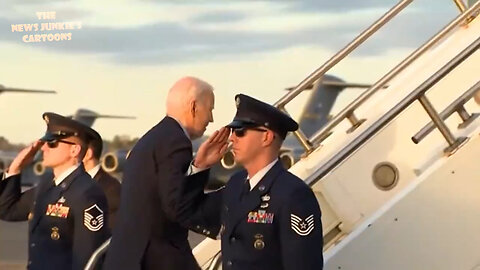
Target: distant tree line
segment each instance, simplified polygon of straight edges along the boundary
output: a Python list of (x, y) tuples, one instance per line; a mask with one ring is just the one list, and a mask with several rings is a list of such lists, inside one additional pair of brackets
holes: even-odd
[(112, 141), (106, 140), (104, 140), (104, 149), (108, 151), (113, 151), (117, 150), (126, 149), (130, 150), (135, 145), (139, 138), (135, 138), (131, 139), (129, 136), (125, 135), (115, 135)]
[(9, 140), (2, 136), (0, 136), (0, 150), (7, 151), (18, 151), (26, 147), (26, 145), (24, 144), (13, 144), (8, 141)]

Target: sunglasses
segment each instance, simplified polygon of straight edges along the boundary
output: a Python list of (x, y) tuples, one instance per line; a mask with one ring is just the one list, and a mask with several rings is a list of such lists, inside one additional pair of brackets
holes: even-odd
[(254, 128), (249, 128), (241, 127), (243, 128), (239, 128), (233, 129), (233, 133), (234, 133), (236, 137), (241, 137), (245, 136), (246, 131), (248, 130), (252, 130), (261, 132), (265, 132), (267, 131), (266, 129)]
[(71, 145), (75, 145), (76, 143), (71, 142), (62, 140), (60, 139), (56, 140), (46, 142), (48, 147), (50, 148), (54, 148), (58, 147), (59, 143), (63, 143)]

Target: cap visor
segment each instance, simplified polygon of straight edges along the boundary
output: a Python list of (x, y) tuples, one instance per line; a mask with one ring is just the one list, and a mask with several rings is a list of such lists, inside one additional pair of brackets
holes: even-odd
[(44, 142), (48, 142), (65, 138), (71, 136), (69, 135), (63, 135), (48, 133), (47, 132), (44, 136), (39, 139), (39, 140)]
[(46, 134), (38, 140), (45, 142), (47, 142), (52, 141), (56, 139), (56, 136), (54, 134), (48, 133)]
[(259, 126), (257, 123), (249, 121), (235, 120), (234, 119), (231, 123), (226, 126), (226, 127), (235, 129), (236, 128), (250, 127), (254, 127)]

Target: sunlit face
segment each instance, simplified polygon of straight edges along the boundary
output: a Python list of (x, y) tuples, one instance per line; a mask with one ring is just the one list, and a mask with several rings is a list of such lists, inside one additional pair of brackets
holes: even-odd
[(209, 123), (213, 122), (214, 97), (213, 92), (206, 92), (202, 97), (202, 98), (195, 102), (195, 113), (193, 119), (192, 136), (192, 140), (201, 137), (204, 133)]
[(235, 161), (240, 164), (245, 165), (248, 161), (253, 161), (258, 154), (263, 148), (262, 144), (264, 139), (265, 133), (267, 129), (260, 127), (257, 128), (243, 129), (233, 129), (229, 140), (232, 142), (232, 152), (234, 153)]
[(63, 165), (69, 161), (76, 156), (79, 151), (80, 146), (70, 138), (59, 140), (53, 142), (49, 142), (44, 144), (41, 149), (43, 152), (43, 166), (48, 167), (54, 168)]

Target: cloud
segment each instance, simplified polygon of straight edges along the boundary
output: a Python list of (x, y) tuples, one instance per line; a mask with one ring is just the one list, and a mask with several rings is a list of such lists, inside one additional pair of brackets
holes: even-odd
[(223, 11), (221, 12), (209, 12), (201, 14), (191, 19), (191, 23), (215, 23), (234, 22), (241, 21), (241, 20), (246, 18), (248, 16), (241, 12), (227, 11)]
[[(315, 7), (320, 5), (314, 1), (295, 2), (291, 5), (279, 4), (284, 8), (309, 11), (306, 17), (313, 21), (305, 20), (295, 28), (289, 29), (287, 25), (274, 29), (267, 27), (254, 29), (255, 23), (269, 21), (259, 13), (252, 17), (246, 16), (245, 11), (223, 10), (219, 9), (209, 12), (200, 12), (185, 22), (160, 22), (122, 27), (97, 26), (93, 24), (85, 25), (82, 29), (72, 31), (72, 40), (67, 42), (46, 42), (31, 44), (22, 43), (21, 37), (26, 33), (13, 33), (4, 30), (0, 31), (0, 42), (13, 42), (20, 45), (63, 53), (93, 55), (104, 57), (116, 63), (141, 65), (194, 62), (210, 59), (234, 59), (240, 56), (280, 50), (298, 46), (317, 46), (335, 52), (343, 47), (378, 17), (375, 12), (369, 12), (374, 8), (391, 4), (391, 1), (375, 0), (358, 1), (349, 0), (345, 1), (326, 1), (321, 5), (326, 10), (340, 11), (355, 6), (359, 11), (340, 12), (347, 16), (343, 21), (341, 15), (324, 13), (338, 19), (333, 23), (314, 23), (316, 17), (311, 14)], [(418, 7), (412, 11), (402, 14), (391, 22), (385, 29), (374, 35), (373, 39), (355, 53), (366, 55), (381, 54), (390, 49), (416, 47), (423, 42), (445, 23), (454, 15), (455, 10), (447, 12), (442, 9), (434, 9), (426, 11)], [(284, 21), (289, 19), (303, 21), (299, 13), (286, 14), (277, 10), (278, 16)], [(93, 10), (72, 9), (68, 11), (77, 16), (94, 16)], [(8, 26), (19, 21), (0, 17), (0, 25)], [(224, 27), (209, 28), (202, 25), (224, 25)], [(231, 27), (232, 23), (237, 26), (243, 24), (250, 27)], [(19, 19), (32, 22), (24, 16)]]
[(304, 0), (300, 1), (295, 1), (291, 6), (291, 10), (306, 12), (342, 12), (347, 11), (367, 9), (378, 8), (387, 8), (392, 6), (399, 1), (387, 0), (364, 0), (360, 1), (356, 0), (327, 1), (309, 0)]

